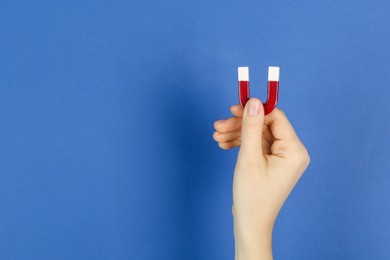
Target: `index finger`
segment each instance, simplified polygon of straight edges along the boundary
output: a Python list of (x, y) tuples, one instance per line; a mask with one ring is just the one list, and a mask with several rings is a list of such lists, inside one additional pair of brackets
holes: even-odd
[(239, 104), (235, 105), (230, 107), (230, 111), (234, 116), (238, 117), (242, 117), (243, 115), (243, 110)]
[(299, 139), (295, 132), (295, 131), (284, 112), (277, 108), (275, 108), (272, 112), (265, 117), (264, 124), (268, 125), (270, 127), (273, 137), (278, 140), (291, 139)]

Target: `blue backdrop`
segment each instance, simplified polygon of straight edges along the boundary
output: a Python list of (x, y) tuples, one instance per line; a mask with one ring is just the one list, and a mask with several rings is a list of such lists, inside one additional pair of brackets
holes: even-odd
[(264, 100), (266, 93), (267, 67), (273, 65), (281, 66), (280, 107), (286, 112), (311, 155), (311, 165), (287, 201), (277, 220), (274, 237), (275, 259), (390, 259), (390, 159), (390, 108), (388, 102), (390, 95), (390, 4), (389, 0), (291, 1), (184, 1), (180, 0), (150, 1), (8, 1), (0, 3), (0, 259), (234, 259), (233, 221), (231, 213), (233, 172), (237, 150), (221, 151), (212, 139), (213, 121), (229, 116), (228, 107), (237, 103), (237, 66), (248, 65), (251, 70), (252, 94)]

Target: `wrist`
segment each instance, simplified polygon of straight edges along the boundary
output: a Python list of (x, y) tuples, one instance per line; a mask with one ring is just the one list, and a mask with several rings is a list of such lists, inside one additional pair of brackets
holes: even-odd
[(252, 237), (248, 236), (244, 237), (239, 235), (235, 236), (235, 260), (273, 260), (272, 251), (272, 235), (268, 235), (260, 236), (257, 235)]
[(235, 222), (234, 228), (235, 244), (235, 260), (256, 260), (260, 259), (269, 260), (273, 259), (272, 254), (272, 241), (273, 223), (260, 225), (256, 227), (250, 227), (239, 225)]

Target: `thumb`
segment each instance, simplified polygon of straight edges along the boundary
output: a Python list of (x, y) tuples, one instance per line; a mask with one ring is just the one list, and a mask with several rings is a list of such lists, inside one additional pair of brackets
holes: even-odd
[(242, 131), (241, 138), (242, 138), (240, 150), (240, 157), (245, 158), (245, 161), (257, 161), (261, 158), (263, 158), (262, 145), (262, 135), (264, 120), (264, 110), (262, 102), (255, 98), (253, 98), (248, 101), (246, 105), (243, 113), (242, 126)]

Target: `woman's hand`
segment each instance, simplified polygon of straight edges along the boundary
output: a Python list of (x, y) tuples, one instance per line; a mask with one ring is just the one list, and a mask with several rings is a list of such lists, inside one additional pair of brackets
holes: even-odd
[(233, 210), (236, 251), (236, 259), (272, 259), (272, 234), (273, 226), (280, 209), (295, 185), (309, 164), (309, 157), (306, 149), (299, 139), (284, 113), (277, 108), (265, 117), (262, 103), (257, 99), (251, 99), (247, 104), (244, 111), (237, 105), (230, 108), (235, 117), (215, 122), (215, 129), (214, 138), (222, 149), (229, 149), (241, 145), (234, 174), (233, 191)]

